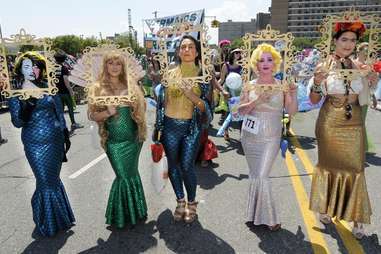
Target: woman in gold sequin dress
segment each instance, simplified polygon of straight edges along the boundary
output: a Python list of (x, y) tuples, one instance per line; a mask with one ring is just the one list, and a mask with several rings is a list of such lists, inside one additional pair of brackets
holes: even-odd
[(353, 52), (359, 39), (365, 30), (365, 26), (359, 21), (352, 23), (337, 23), (335, 27), (334, 41), (335, 45), (335, 51), (328, 59), (326, 63), (318, 65), (313, 80), (314, 84), (311, 89), (310, 97), (311, 103), (317, 103), (324, 95), (325, 101), (320, 111), (316, 124), (316, 134), (318, 149), (318, 162), (313, 176), (310, 199), (310, 209), (320, 214), (320, 221), (326, 224), (331, 223), (332, 217), (354, 223), (353, 232), (354, 236), (359, 239), (363, 237), (364, 233), (363, 224), (369, 224), (372, 212), (367, 190), (364, 172), (365, 152), (365, 129), (358, 98), (364, 90), (364, 87), (377, 82), (377, 78), (372, 71), (364, 78), (359, 77), (352, 80), (339, 80), (334, 71), (341, 69), (354, 69), (358, 68), (349, 57)]

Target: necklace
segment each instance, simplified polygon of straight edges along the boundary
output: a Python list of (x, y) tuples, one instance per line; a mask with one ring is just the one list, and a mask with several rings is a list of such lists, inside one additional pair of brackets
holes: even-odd
[(198, 76), (199, 70), (198, 66), (197, 66), (194, 64), (190, 65), (186, 65), (182, 64), (180, 65), (180, 69), (182, 77), (186, 78), (189, 77), (194, 77)]

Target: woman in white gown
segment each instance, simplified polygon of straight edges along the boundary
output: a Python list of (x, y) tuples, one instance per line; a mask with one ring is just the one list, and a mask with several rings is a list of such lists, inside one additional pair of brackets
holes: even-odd
[(278, 81), (273, 77), (279, 70), (282, 61), (281, 56), (272, 45), (263, 43), (254, 50), (251, 57), (251, 67), (258, 73), (258, 78), (245, 87), (241, 95), (239, 110), (240, 114), (245, 116), (242, 128), (241, 140), (244, 152), (248, 163), (250, 184), (247, 209), (248, 221), (256, 225), (265, 224), (272, 231), (280, 230), (280, 220), (276, 211), (275, 204), (272, 195), (269, 176), (274, 162), (279, 151), (282, 127), (281, 120), (284, 107), (289, 114), (294, 114), (297, 110), (296, 87), (291, 84), (289, 91), (285, 92), (279, 90), (271, 92), (255, 92), (252, 88), (259, 84), (266, 85), (277, 84)]

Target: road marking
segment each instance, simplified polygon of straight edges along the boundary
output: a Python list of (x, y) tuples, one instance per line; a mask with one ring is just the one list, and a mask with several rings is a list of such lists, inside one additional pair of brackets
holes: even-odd
[[(352, 235), (351, 231), (351, 227), (348, 222), (342, 220), (340, 221), (336, 219), (332, 220), (335, 225), (336, 229), (340, 236), (343, 241), (348, 253), (359, 254), (365, 253), (361, 245), (356, 238)], [(312, 175), (314, 170), (314, 166), (312, 165), (311, 161), (306, 153), (301, 149), (302, 147), (300, 143), (296, 137), (294, 132), (292, 130), (290, 131), (294, 136), (290, 138), (295, 148), (296, 153), (299, 157), (303, 164), (306, 171), (309, 175), (309, 176), (312, 181)]]
[[(313, 212), (309, 210), (308, 203), (308, 198), (303, 184), (299, 176), (297, 177), (291, 177), (292, 182), (295, 192), (301, 213), (302, 213), (303, 218), (312, 247), (315, 254), (325, 254), (330, 253), (326, 242), (322, 234), (314, 229), (314, 227), (320, 227)], [(290, 154), (291, 153), (286, 153), (286, 164), (290, 175), (297, 175), (298, 173), (294, 162)]]
[(82, 174), (95, 165), (108, 156), (104, 153), (98, 157), (80, 169), (69, 176), (70, 179), (74, 179), (78, 177), (78, 176)]

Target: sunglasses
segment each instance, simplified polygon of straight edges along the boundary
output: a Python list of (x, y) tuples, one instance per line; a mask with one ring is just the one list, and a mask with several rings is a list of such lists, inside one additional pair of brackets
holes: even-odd
[(233, 53), (235, 54), (241, 54), (241, 52), (240, 51), (236, 51), (236, 52)]

